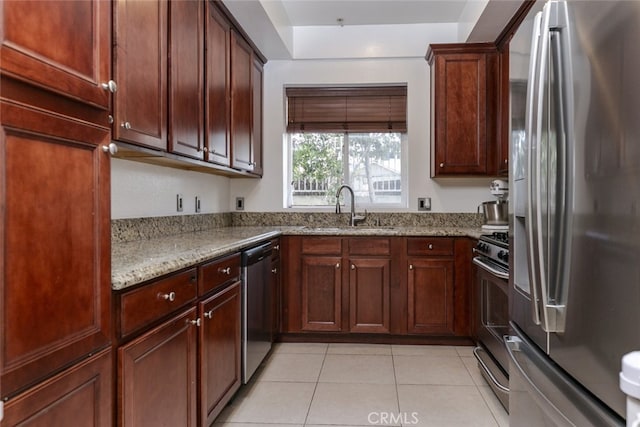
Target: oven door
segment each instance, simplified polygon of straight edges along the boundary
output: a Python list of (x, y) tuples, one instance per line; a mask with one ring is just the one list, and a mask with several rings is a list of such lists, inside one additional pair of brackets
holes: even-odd
[(509, 334), (508, 283), (508, 272), (502, 267), (481, 256), (473, 259), (476, 269), (474, 284), (474, 317), (473, 321), (474, 329), (474, 336), (478, 343), (478, 347), (474, 350), (481, 372), (507, 411), (508, 409), (508, 372), (509, 362), (508, 353), (502, 337)]

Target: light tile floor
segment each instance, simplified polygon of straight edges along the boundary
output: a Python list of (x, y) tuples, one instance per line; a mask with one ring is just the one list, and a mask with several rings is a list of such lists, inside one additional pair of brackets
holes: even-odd
[(358, 344), (286, 343), (276, 344), (272, 353), (248, 384), (242, 388), (216, 421), (217, 426), (240, 427), (281, 426), (285, 427), (414, 426), (452, 427), (508, 426), (508, 416), (482, 377), (469, 347)]

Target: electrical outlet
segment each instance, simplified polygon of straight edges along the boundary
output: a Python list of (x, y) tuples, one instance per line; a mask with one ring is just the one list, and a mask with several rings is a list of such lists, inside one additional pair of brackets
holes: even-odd
[(195, 212), (198, 213), (201, 211), (201, 200), (199, 196), (196, 196), (195, 199)]
[(235, 206), (236, 210), (244, 210), (244, 197), (236, 197), (236, 199)]
[(176, 207), (178, 212), (182, 212), (183, 210), (183, 198), (182, 194), (177, 194), (176, 201)]
[(430, 211), (431, 209), (431, 198), (427, 197), (428, 198), (418, 198), (418, 211)]

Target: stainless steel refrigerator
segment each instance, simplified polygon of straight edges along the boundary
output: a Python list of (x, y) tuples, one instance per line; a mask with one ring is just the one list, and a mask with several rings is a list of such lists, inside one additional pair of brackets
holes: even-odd
[(624, 424), (626, 398), (618, 386), (622, 355), (640, 348), (640, 1), (554, 1), (536, 2), (510, 43), (511, 126), (510, 225), (512, 259), (509, 300), (512, 335), (505, 338), (510, 355), (510, 426), (603, 426)]

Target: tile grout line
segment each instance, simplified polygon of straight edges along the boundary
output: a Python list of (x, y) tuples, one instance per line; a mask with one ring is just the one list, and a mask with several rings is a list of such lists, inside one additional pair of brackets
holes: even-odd
[(317, 389), (324, 365), (328, 351), (329, 347), (329, 343), (327, 343), (327, 346), (324, 351), (322, 363), (315, 382), (314, 388), (304, 421), (303, 422), (303, 426), (307, 426), (308, 419), (309, 415)]
[(395, 355), (393, 349), (393, 345), (390, 345), (391, 356), (392, 362), (392, 366), (394, 378), (394, 382), (396, 394), (396, 399), (398, 414), (399, 414), (401, 410), (400, 405), (399, 397), (398, 382), (396, 374), (395, 357)]

